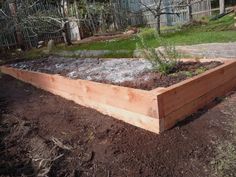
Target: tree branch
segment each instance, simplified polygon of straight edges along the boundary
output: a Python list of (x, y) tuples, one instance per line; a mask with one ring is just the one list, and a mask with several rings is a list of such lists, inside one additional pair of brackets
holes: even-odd
[(142, 0), (139, 0), (139, 3), (143, 6), (155, 16), (156, 16), (156, 11), (148, 6), (148, 5), (142, 2)]

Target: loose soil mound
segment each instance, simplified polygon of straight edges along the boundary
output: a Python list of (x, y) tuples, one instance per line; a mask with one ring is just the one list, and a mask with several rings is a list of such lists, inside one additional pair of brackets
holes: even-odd
[(140, 59), (109, 59), (105, 60), (99, 59), (71, 59), (59, 57), (54, 57), (50, 56), (52, 57), (32, 61), (22, 62), (9, 65), (21, 69), (48, 73), (53, 74), (59, 74), (73, 79), (77, 79), (90, 80), (102, 83), (106, 83), (147, 90), (150, 90), (159, 87), (167, 87), (194, 76), (204, 72), (205, 71), (216, 67), (222, 64), (216, 61), (206, 62), (203, 63), (199, 62), (179, 62), (178, 66), (174, 70), (173, 74), (165, 75), (152, 71), (152, 66), (150, 62), (146, 60)]

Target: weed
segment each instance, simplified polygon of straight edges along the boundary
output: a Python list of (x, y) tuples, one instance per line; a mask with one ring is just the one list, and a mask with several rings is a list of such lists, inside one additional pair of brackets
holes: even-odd
[(139, 37), (141, 37), (145, 40), (149, 40), (154, 39), (158, 37), (158, 35), (157, 31), (153, 28), (145, 28), (141, 29), (141, 30), (139, 34)]
[(193, 77), (194, 75), (194, 73), (189, 71), (182, 71), (184, 72), (180, 72), (188, 77)]
[(196, 69), (195, 74), (198, 75), (203, 73), (208, 70), (204, 67), (199, 67), (201, 68)]
[(213, 165), (215, 172), (216, 175), (224, 177), (230, 177), (235, 175), (236, 165), (236, 150), (235, 145), (229, 142), (225, 142), (217, 148), (217, 155), (215, 159), (211, 161), (211, 165)]
[[(210, 163), (215, 174), (215, 176), (224, 177), (231, 177), (235, 176), (236, 166), (236, 133), (236, 123), (234, 120), (234, 119), (229, 122), (231, 123), (227, 125), (230, 126), (226, 129), (229, 131), (228, 136), (231, 137), (226, 139), (229, 139), (222, 142), (220, 142), (216, 149), (216, 154), (214, 158), (215, 159), (212, 159)], [(227, 116), (229, 116), (233, 118), (235, 117), (235, 113), (234, 112), (235, 110), (233, 106), (230, 106), (230, 108), (227, 112)], [(227, 98), (223, 97), (219, 97), (217, 101), (222, 101)]]

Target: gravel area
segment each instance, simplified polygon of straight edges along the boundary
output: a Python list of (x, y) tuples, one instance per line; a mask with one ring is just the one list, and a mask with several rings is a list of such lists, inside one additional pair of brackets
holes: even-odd
[(177, 46), (176, 49), (181, 53), (193, 56), (209, 58), (236, 58), (236, 42), (232, 42), (230, 43), (214, 43), (202, 44), (186, 46)]

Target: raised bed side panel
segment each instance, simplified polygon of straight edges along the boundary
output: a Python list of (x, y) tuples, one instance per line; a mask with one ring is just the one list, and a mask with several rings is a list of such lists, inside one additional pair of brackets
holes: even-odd
[(167, 88), (160, 94), (157, 95), (158, 99), (159, 115), (160, 119), (164, 119), (162, 130), (170, 128), (178, 121), (182, 120), (187, 116), (193, 113), (204, 106), (215, 98), (223, 95), (234, 88), (236, 85), (235, 81), (236, 77), (236, 61), (231, 61), (227, 62), (223, 65), (192, 78), (174, 85)]
[(194, 100), (178, 109), (179, 110), (174, 111), (165, 117), (162, 122), (164, 127), (162, 130), (166, 130), (174, 126), (177, 122), (182, 120), (189, 116), (193, 113), (197, 112), (200, 108), (202, 108), (206, 105), (213, 101), (216, 97), (224, 96), (225, 95), (231, 91), (236, 88), (236, 79), (229, 81), (222, 85), (210, 91), (206, 94)]
[(114, 117), (141, 128), (157, 133), (159, 133), (159, 123), (157, 105), (157, 100), (156, 95), (152, 94), (151, 92), (135, 89), (98, 83), (90, 81), (82, 80), (74, 80), (58, 75), (54, 75), (36, 72), (21, 70), (9, 67), (2, 66), (0, 68), (3, 73), (8, 74), (18, 79), (31, 84), (39, 88), (43, 89), (52, 93), (73, 101), (81, 105), (88, 107), (93, 108), (103, 113)]
[(79, 104), (88, 107), (93, 108), (101, 112), (141, 128), (157, 133), (161, 132), (174, 126), (178, 121), (182, 120), (206, 105), (217, 97), (222, 96), (233, 89), (236, 85), (236, 61), (224, 61), (224, 64), (218, 67), (169, 87), (165, 88), (158, 88), (151, 91), (147, 91), (112, 85), (83, 80), (73, 80), (62, 76), (22, 70), (4, 66), (0, 67), (1, 71), (4, 73), (43, 89), (52, 93), (74, 101)]

